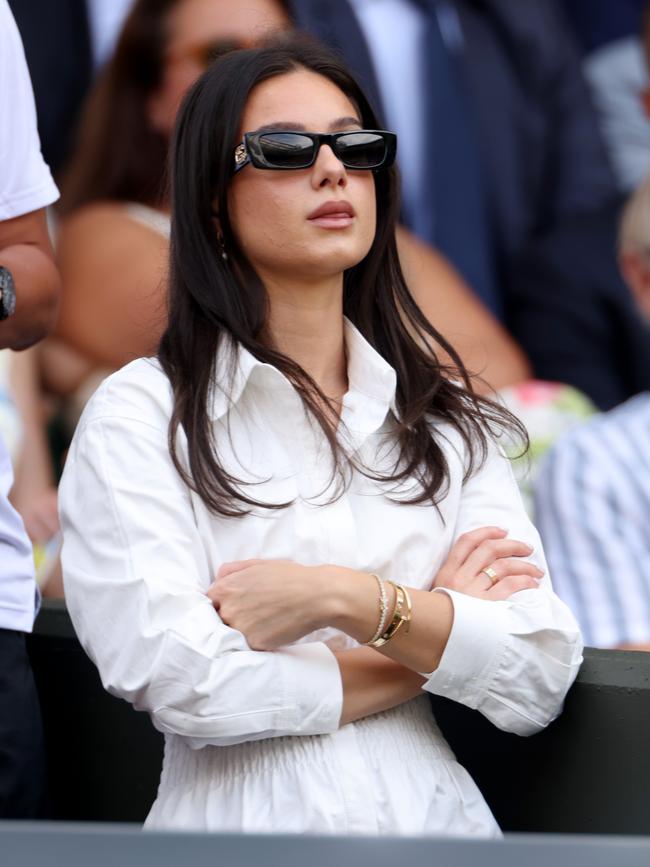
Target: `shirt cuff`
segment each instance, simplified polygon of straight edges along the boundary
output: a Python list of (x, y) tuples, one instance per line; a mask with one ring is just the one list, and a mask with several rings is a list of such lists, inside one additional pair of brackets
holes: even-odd
[(494, 676), (506, 646), (504, 638), (507, 634), (506, 609), (503, 603), (481, 599), (444, 588), (437, 588), (432, 592), (444, 592), (451, 598), (454, 611), (453, 625), (438, 668), (434, 672), (421, 674), (427, 679), (422, 688), (426, 691), (452, 699), (472, 708), (476, 708)]
[(306, 643), (284, 647), (276, 652), (281, 664), (282, 677), (287, 691), (287, 704), (295, 709), (294, 719), (288, 723), (287, 729), (298, 735), (308, 735), (329, 734), (339, 729), (343, 704), (343, 691), (339, 665), (332, 651), (323, 643)]

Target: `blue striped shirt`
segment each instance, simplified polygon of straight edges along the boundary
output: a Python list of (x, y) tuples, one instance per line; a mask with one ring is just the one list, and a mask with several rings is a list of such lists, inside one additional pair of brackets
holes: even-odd
[(587, 645), (599, 647), (612, 647), (625, 643), (650, 643), (650, 393), (637, 396), (619, 407), (568, 432), (552, 449), (541, 467), (535, 494), (536, 519), (543, 541), (555, 590), (574, 612), (581, 626)]

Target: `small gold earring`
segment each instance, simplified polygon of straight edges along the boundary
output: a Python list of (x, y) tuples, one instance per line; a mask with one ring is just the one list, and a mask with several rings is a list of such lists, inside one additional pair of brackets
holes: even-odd
[(225, 248), (225, 244), (223, 234), (220, 228), (217, 228), (217, 244), (219, 249), (220, 255), (224, 263), (228, 263), (228, 255)]

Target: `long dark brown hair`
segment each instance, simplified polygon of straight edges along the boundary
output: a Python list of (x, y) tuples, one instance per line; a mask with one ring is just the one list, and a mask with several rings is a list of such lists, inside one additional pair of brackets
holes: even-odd
[[(278, 351), (267, 333), (268, 301), (265, 287), (241, 249), (228, 217), (228, 193), (241, 116), (252, 89), (263, 81), (304, 67), (331, 80), (356, 105), (365, 128), (378, 128), (377, 119), (363, 93), (337, 57), (311, 39), (294, 35), (263, 48), (236, 52), (218, 61), (202, 76), (188, 94), (179, 115), (171, 155), (172, 212), (169, 323), (159, 349), (159, 359), (173, 389), (173, 411), (169, 433), (169, 446), (177, 471), (213, 512), (228, 516), (242, 515), (253, 507), (277, 508), (288, 504), (262, 503), (244, 493), (238, 481), (218, 462), (208, 405), (217, 349), (234, 341), (261, 361), (276, 366), (296, 388), (308, 412), (326, 435), (333, 455), (338, 494), (345, 489), (352, 464), (339, 445), (326, 398), (311, 377), (296, 362)], [(410, 294), (401, 271), (396, 248), (395, 230), (399, 201), (396, 172), (392, 169), (375, 173), (377, 230), (368, 256), (344, 274), (344, 314), (397, 373), (395, 470), (387, 476), (376, 476), (370, 468), (359, 468), (371, 477), (392, 484), (408, 481), (416, 482), (410, 503), (439, 502), (447, 488), (449, 470), (441, 444), (432, 432), (432, 422), (445, 422), (461, 436), (467, 452), (467, 477), (484, 461), (491, 436), (502, 428), (515, 429), (525, 439), (520, 423), (496, 404), (473, 393), (469, 377), (457, 353), (429, 323)], [(217, 208), (228, 261), (222, 259), (216, 238), (213, 211)], [(454, 368), (443, 367), (430, 347), (433, 342), (442, 347), (454, 361)], [(187, 435), (188, 461), (180, 456), (177, 444), (179, 428)]]

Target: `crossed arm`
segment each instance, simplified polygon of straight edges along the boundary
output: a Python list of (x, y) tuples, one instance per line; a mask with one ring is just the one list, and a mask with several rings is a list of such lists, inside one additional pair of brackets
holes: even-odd
[[(316, 630), (329, 626), (340, 630), (361, 643), (370, 639), (375, 631), (378, 619), (378, 594), (376, 581), (370, 574), (332, 565), (308, 567), (288, 561), (250, 560), (223, 565), (208, 594), (224, 623), (243, 633), (252, 649), (272, 650), (295, 641)], [(415, 615), (408, 631), (399, 631), (392, 641), (378, 649), (360, 648), (335, 653), (341, 672), (343, 687), (342, 724), (389, 708), (418, 695), (425, 680), (418, 672), (428, 672), (437, 668), (445, 648), (453, 623), (453, 606), (448, 594), (409, 589)], [(506, 531), (496, 527), (484, 527), (461, 536), (453, 547), (434, 584), (434, 588), (446, 588), (491, 601), (503, 600), (519, 590), (536, 588), (544, 572), (523, 558), (533, 551), (526, 543), (506, 538)], [(494, 584), (483, 570), (491, 566), (499, 576)], [(393, 610), (395, 599), (389, 597), (389, 610)]]
[[(342, 724), (399, 704), (426, 689), (477, 708), (498, 726), (523, 734), (538, 730), (555, 717), (580, 664), (581, 641), (574, 619), (551, 591), (547, 577), (524, 563), (529, 560), (544, 568), (542, 556), (513, 539), (537, 540), (517, 497), (509, 468), (503, 459), (488, 461), (483, 471), (466, 484), (449, 558), (435, 577), (435, 591), (413, 590), (413, 618), (408, 636), (400, 633), (380, 651), (366, 647), (332, 652), (312, 630), (327, 623), (359, 641), (367, 641), (376, 630), (379, 613), (377, 584), (367, 573), (332, 565), (307, 566), (280, 561), (219, 565), (219, 542), (214, 540), (215, 527), (192, 501), (169, 459), (165, 421), (154, 425), (155, 412), (134, 384), (123, 383), (120, 417), (110, 415), (114, 386), (105, 386), (93, 402), (98, 413), (87, 418), (70, 450), (59, 495), (64, 533), (63, 563), (68, 606), (79, 637), (98, 666), (105, 687), (150, 713), (158, 729), (184, 737), (193, 749), (276, 736), (326, 734)], [(493, 590), (482, 568), (490, 563), (500, 578)], [(475, 531), (477, 513), (494, 524)], [(502, 521), (511, 533), (494, 529)], [(290, 643), (298, 637), (310, 635), (304, 642)]]

